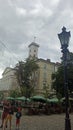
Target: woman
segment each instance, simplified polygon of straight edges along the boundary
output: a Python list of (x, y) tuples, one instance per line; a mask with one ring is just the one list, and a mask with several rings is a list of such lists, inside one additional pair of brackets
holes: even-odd
[(2, 130), (5, 130), (6, 126), (9, 120), (9, 124), (10, 130), (11, 130), (11, 125), (12, 117), (14, 110), (13, 103), (12, 105), (9, 101), (8, 106), (8, 113), (5, 120), (4, 129)]
[(5, 121), (9, 112), (8, 102), (6, 101), (5, 100), (3, 104), (3, 108), (2, 119), (2, 124), (0, 128), (3, 128), (3, 129), (4, 130), (4, 126), (5, 128), (7, 125), (6, 126)]

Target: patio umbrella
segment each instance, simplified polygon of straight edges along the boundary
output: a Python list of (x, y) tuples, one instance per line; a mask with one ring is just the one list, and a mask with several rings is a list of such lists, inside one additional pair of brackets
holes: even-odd
[(26, 96), (21, 96), (23, 97), (18, 97), (14, 99), (22, 101), (26, 101), (30, 102), (30, 99), (25, 97)]
[(14, 100), (16, 98), (10, 97), (6, 97), (7, 100)]
[(48, 98), (46, 100), (48, 104), (50, 101), (50, 99)]
[(52, 98), (47, 100), (49, 101), (47, 102), (51, 102), (55, 103), (59, 102), (59, 99), (57, 98)]
[[(69, 101), (73, 101), (73, 98), (69, 97)], [(64, 97), (61, 99), (62, 103), (65, 99), (65, 97)]]
[(15, 98), (16, 100), (20, 100), (25, 101), (26, 99), (26, 97), (24, 96)]
[(30, 98), (30, 99), (37, 102), (46, 102), (46, 100), (43, 96), (37, 95)]

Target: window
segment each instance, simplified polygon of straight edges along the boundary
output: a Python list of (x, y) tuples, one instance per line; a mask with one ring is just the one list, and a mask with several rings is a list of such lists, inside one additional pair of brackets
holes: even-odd
[(36, 50), (33, 51), (36, 52)]
[(44, 69), (48, 68), (47, 67), (45, 63), (44, 65)]

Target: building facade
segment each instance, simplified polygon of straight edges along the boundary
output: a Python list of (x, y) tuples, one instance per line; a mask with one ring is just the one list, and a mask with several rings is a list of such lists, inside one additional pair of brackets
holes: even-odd
[(38, 64), (39, 68), (36, 72), (34, 76), (33, 75), (34, 83), (34, 87), (36, 94), (43, 94), (45, 89), (45, 87), (47, 87), (49, 94), (54, 92), (54, 90), (52, 88), (52, 74), (56, 72), (60, 64), (58, 63), (54, 63), (47, 59), (48, 60), (41, 59), (37, 59), (36, 63)]
[(12, 90), (19, 89), (19, 87), (15, 73), (15, 69), (8, 67), (4, 70), (4, 71), (2, 75), (2, 78), (0, 80), (0, 92), (3, 92), (4, 96), (8, 96), (10, 91)]
[(37, 59), (38, 57), (38, 51), (39, 45), (36, 43), (32, 42), (28, 47), (29, 47), (29, 56), (27, 56), (31, 59), (33, 58)]
[(61, 63), (54, 63), (50, 61), (50, 59), (45, 60), (40, 58), (39, 60), (38, 55), (38, 49), (39, 45), (38, 44), (33, 42), (33, 44), (32, 42), (29, 46), (29, 59), (34, 59), (35, 58), (37, 65), (38, 63), (39, 69), (35, 72), (37, 73), (33, 76), (34, 84), (34, 88), (36, 93), (39, 94), (43, 94), (45, 87), (47, 87), (50, 94), (51, 93), (53, 92), (52, 85), (52, 74), (56, 72), (60, 64)]
[[(40, 58), (39, 60), (38, 55), (38, 51), (39, 45), (36, 43), (32, 42), (28, 47), (29, 47), (29, 53), (28, 57), (29, 59), (33, 59), (33, 58), (35, 59), (37, 64), (38, 64), (39, 68), (35, 73), (35, 75), (32, 75), (32, 79), (34, 80), (34, 84), (33, 85), (35, 92), (35, 94), (43, 94), (44, 90), (44, 89), (47, 85), (49, 93), (52, 93), (53, 92), (52, 87), (52, 79), (51, 77), (53, 72), (54, 74), (57, 70), (60, 64), (58, 63), (54, 63), (50, 61), (50, 59), (45, 60)], [(9, 93), (9, 91), (17, 89), (20, 89), (20, 87), (17, 81), (17, 79), (15, 73), (16, 72), (15, 69), (8, 67), (4, 70), (2, 79), (0, 79), (0, 91), (5, 93), (3, 94), (7, 96)]]

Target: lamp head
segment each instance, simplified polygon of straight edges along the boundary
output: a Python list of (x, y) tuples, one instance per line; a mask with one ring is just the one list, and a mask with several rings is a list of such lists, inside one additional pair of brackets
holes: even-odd
[(64, 28), (63, 26), (62, 31), (59, 35), (58, 33), (58, 37), (59, 39), (61, 44), (61, 48), (66, 47), (68, 47), (69, 43), (69, 41), (71, 34), (70, 36), (70, 32), (71, 31), (67, 32), (65, 26)]

